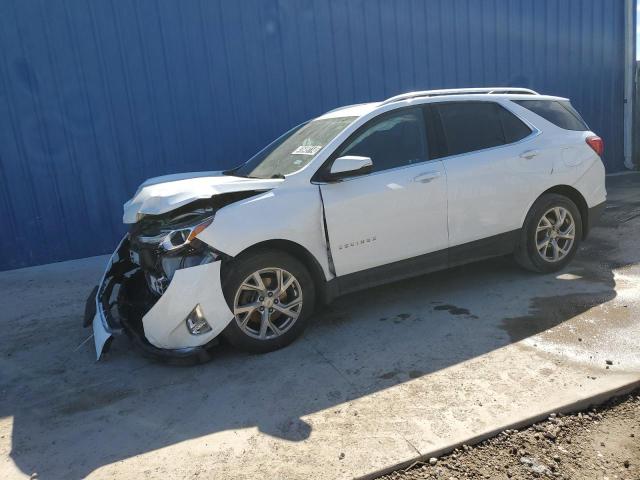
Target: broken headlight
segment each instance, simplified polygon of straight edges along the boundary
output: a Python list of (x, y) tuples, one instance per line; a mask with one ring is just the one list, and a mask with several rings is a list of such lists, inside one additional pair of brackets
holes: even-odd
[(192, 225), (183, 226), (172, 230), (163, 230), (160, 234), (152, 236), (141, 236), (137, 238), (141, 243), (154, 245), (158, 245), (159, 248), (167, 252), (173, 251), (188, 245), (200, 233), (213, 222), (214, 217), (210, 216)]
[(205, 219), (201, 222), (192, 226), (170, 231), (160, 243), (160, 247), (166, 251), (171, 251), (182, 247), (190, 243), (193, 239), (213, 222), (213, 216)]
[(133, 226), (130, 234), (131, 242), (130, 256), (133, 263), (139, 265), (144, 273), (149, 290), (159, 296), (164, 294), (177, 270), (198, 266), (216, 261), (219, 257), (218, 253), (196, 237), (213, 222), (214, 216), (212, 211), (197, 210), (184, 213), (169, 219), (148, 219), (144, 224)]

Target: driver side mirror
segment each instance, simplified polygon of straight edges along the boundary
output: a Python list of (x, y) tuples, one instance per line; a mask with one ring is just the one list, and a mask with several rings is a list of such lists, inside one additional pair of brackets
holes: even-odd
[(329, 181), (339, 181), (343, 179), (369, 173), (372, 169), (373, 163), (370, 157), (354, 156), (343, 156), (335, 159), (332, 164), (329, 174)]

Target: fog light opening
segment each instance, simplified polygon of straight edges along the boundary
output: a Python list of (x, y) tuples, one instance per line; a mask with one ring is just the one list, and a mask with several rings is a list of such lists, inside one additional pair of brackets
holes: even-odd
[(193, 335), (199, 335), (210, 332), (212, 329), (205, 318), (202, 311), (200, 304), (198, 304), (190, 313), (186, 318), (185, 322), (188, 330)]

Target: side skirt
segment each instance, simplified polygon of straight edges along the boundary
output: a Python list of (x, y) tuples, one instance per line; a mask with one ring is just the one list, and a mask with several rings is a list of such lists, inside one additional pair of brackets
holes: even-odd
[(327, 283), (327, 291), (332, 298), (365, 289), (410, 278), (485, 259), (512, 253), (515, 249), (520, 233), (520, 229), (512, 231), (426, 254), (334, 278)]
[(361, 271), (337, 277), (331, 281), (337, 282), (338, 295), (342, 295), (353, 292), (389, 283), (440, 270), (447, 268), (447, 249), (375, 267)]
[(509, 254), (514, 252), (520, 235), (521, 229), (511, 231), (482, 239), (455, 246), (448, 249), (448, 267), (453, 267), (485, 259)]

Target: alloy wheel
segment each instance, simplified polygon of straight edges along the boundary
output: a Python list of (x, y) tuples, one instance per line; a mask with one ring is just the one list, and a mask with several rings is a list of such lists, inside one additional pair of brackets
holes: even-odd
[(303, 298), (302, 290), (299, 281), (291, 273), (283, 269), (275, 267), (258, 270), (246, 278), (237, 289), (234, 300), (233, 311), (238, 326), (248, 336), (262, 340), (270, 340), (281, 336), (293, 326), (301, 313)]
[(573, 246), (575, 238), (576, 227), (574, 219), (570, 211), (564, 207), (556, 206), (546, 211), (538, 223), (535, 235), (536, 249), (541, 258), (548, 262), (558, 262), (567, 256), (571, 250)]

